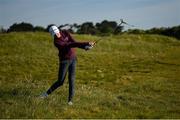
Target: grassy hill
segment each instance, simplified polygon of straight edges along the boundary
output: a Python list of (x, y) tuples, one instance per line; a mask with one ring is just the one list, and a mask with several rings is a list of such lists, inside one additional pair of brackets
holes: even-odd
[[(180, 41), (173, 38), (156, 35), (125, 35), (104, 37), (102, 41), (98, 43), (96, 47), (90, 51), (85, 51), (77, 48), (78, 61), (76, 75), (76, 92), (73, 106), (68, 106), (67, 103), (68, 89), (67, 78), (65, 84), (46, 99), (41, 99), (37, 97), (39, 95), (50, 87), (51, 84), (57, 79), (58, 63), (58, 51), (54, 46), (49, 34), (47, 33), (10, 33), (8, 34), (0, 34), (0, 114), (0, 118), (180, 118)], [(78, 41), (94, 40), (100, 39), (98, 38), (100, 37), (84, 35), (73, 35)]]

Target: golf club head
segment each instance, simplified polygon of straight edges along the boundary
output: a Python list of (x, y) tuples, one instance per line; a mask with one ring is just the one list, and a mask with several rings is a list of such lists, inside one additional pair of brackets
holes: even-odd
[(127, 25), (131, 27), (136, 27), (133, 25), (131, 25), (126, 22), (122, 19), (119, 20), (121, 21), (120, 25), (123, 24)]
[(121, 23), (126, 24), (128, 24), (122, 19), (120, 19)]

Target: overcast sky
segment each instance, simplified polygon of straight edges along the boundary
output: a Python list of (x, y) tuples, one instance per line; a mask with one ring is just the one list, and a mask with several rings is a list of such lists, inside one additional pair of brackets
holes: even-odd
[(34, 25), (39, 25), (45, 27), (49, 24), (53, 23), (57, 25), (68, 23), (73, 24), (71, 23), (76, 23), (80, 24), (89, 21), (95, 23), (100, 22), (104, 20), (110, 20), (118, 22), (122, 18), (129, 23), (134, 25), (138, 28), (144, 29), (148, 29), (154, 27), (169, 27), (173, 26), (180, 25), (180, 0), (0, 0), (0, 26), (7, 28), (14, 23), (27, 22), (31, 23)]

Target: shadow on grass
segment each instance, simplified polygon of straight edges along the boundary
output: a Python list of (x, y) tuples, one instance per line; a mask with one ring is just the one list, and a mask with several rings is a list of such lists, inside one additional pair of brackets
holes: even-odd
[(16, 88), (8, 89), (6, 90), (1, 88), (0, 91), (0, 97), (1, 99), (5, 98), (16, 97), (28, 97), (32, 95), (31, 90), (30, 89), (22, 88)]

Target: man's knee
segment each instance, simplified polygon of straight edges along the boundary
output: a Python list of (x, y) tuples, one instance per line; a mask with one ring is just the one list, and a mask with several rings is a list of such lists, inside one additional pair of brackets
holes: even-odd
[(63, 85), (64, 82), (58, 80), (56, 83), (56, 84), (58, 87)]

